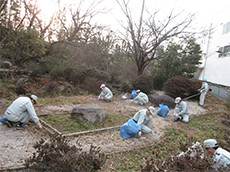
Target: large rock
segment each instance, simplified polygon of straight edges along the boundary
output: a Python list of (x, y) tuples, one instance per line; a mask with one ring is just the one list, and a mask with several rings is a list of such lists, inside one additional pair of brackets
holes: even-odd
[(106, 111), (102, 109), (102, 108), (97, 105), (92, 104), (90, 105), (84, 105), (78, 106), (73, 109), (71, 113), (71, 117), (74, 119), (77, 119), (84, 122), (91, 124), (99, 123), (103, 121), (107, 116), (107, 115)]
[(149, 102), (155, 106), (158, 106), (160, 104), (166, 105), (170, 108), (175, 108), (175, 103), (173, 98), (165, 94), (161, 95), (157, 94), (153, 94), (148, 96), (149, 98)]

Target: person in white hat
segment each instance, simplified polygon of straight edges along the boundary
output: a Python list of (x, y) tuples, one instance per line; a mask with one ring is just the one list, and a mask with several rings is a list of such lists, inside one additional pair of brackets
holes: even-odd
[(152, 132), (151, 128), (152, 124), (152, 116), (150, 115), (154, 115), (155, 110), (151, 105), (149, 108), (138, 111), (133, 117), (133, 120), (138, 124), (141, 126), (141, 131), (139, 131), (138, 135), (141, 136), (142, 132), (145, 133), (150, 133)]
[(175, 122), (180, 121), (187, 123), (189, 122), (189, 111), (187, 103), (182, 100), (181, 97), (177, 97), (175, 100), (176, 105), (174, 111), (174, 115), (176, 118)]
[(112, 92), (109, 88), (104, 85), (106, 84), (101, 84), (100, 88), (102, 89), (102, 90), (99, 96), (98, 95), (98, 100), (112, 101), (111, 100), (113, 96), (113, 93)]
[(149, 99), (147, 95), (139, 90), (137, 90), (136, 92), (138, 95), (131, 101), (133, 101), (137, 100), (139, 104), (139, 105), (143, 106), (145, 104), (149, 102)]
[(17, 126), (18, 129), (22, 129), (27, 127), (24, 123), (28, 122), (28, 121), (30, 118), (36, 123), (40, 130), (41, 128), (42, 130), (42, 126), (39, 121), (39, 118), (38, 118), (33, 105), (37, 103), (37, 99), (38, 99), (36, 95), (32, 95), (29, 97), (20, 97), (13, 101), (13, 102), (6, 110), (4, 115), (5, 115), (0, 121), (5, 124), (9, 127), (13, 127), (15, 123), (19, 124)]
[(203, 106), (205, 101), (206, 94), (207, 94), (209, 90), (209, 86), (207, 82), (207, 79), (203, 79), (202, 81), (202, 85), (200, 89), (197, 91), (200, 91), (200, 96), (199, 100), (200, 98), (199, 105), (202, 106)]
[(204, 146), (206, 150), (207, 150), (209, 154), (213, 156), (213, 159), (215, 163), (213, 167), (217, 170), (229, 171), (230, 169), (230, 152), (220, 147), (215, 139), (208, 139), (204, 141)]

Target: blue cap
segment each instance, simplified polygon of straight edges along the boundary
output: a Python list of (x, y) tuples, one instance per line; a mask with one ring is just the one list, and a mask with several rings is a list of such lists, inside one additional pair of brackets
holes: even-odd
[(207, 81), (206, 77), (205, 79), (204, 77), (203, 81)]

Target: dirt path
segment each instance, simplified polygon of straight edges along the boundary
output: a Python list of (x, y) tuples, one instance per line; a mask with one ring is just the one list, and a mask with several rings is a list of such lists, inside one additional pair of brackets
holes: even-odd
[[(148, 145), (155, 143), (160, 140), (164, 133), (164, 131), (168, 126), (172, 124), (173, 118), (173, 110), (169, 111), (168, 118), (163, 118), (156, 115), (153, 118), (152, 134), (146, 134), (139, 138), (133, 138), (125, 140), (121, 138), (119, 131), (109, 131), (95, 134), (83, 135), (73, 139), (71, 139), (71, 143), (75, 143), (78, 138), (85, 149), (89, 148), (91, 144), (101, 147), (101, 150), (106, 153), (115, 152), (125, 151), (147, 146)], [(40, 138), (47, 138), (47, 133), (39, 131), (34, 125), (30, 125), (27, 129), (23, 130), (16, 130), (16, 128), (8, 128), (4, 125), (0, 124), (0, 145), (1, 143), (0, 152), (0, 169), (21, 165), (22, 165), (25, 159), (32, 155), (34, 151), (33, 146), (35, 142), (40, 140)], [(133, 114), (139, 110), (146, 107), (141, 107), (134, 103), (129, 100), (124, 100), (120, 98), (116, 98), (112, 103), (106, 103), (98, 101), (94, 101), (93, 103), (97, 104), (106, 110), (109, 109), (117, 114), (119, 113), (124, 115), (128, 115)], [(76, 106), (72, 104), (64, 104), (66, 105), (55, 106), (51, 105), (39, 107), (35, 108), (38, 114), (56, 114), (69, 112)], [(187, 101), (190, 111), (190, 117), (196, 115), (205, 114), (206, 110), (198, 106), (196, 102), (191, 102)], [(155, 107), (157, 112), (160, 107)], [(3, 110), (5, 109), (1, 109), (1, 114), (3, 114)], [(86, 102), (91, 104), (92, 102)]]

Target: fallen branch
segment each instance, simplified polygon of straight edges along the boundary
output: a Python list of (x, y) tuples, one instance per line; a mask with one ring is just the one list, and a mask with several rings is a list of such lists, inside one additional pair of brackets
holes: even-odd
[(9, 171), (22, 170), (28, 169), (27, 168), (29, 167), (23, 166), (17, 166), (13, 167), (0, 167), (0, 171), (4, 171), (2, 172)]
[(41, 123), (48, 127), (58, 134), (61, 135), (63, 134), (57, 130), (50, 125), (46, 123), (46, 122), (41, 119), (40, 118)]
[(119, 130), (120, 128), (120, 126), (114, 126), (116, 127), (111, 127), (99, 129), (93, 130), (84, 131), (73, 133), (67, 134), (63, 134), (63, 136), (68, 137), (72, 136), (76, 136), (92, 133), (99, 132), (111, 130)]

